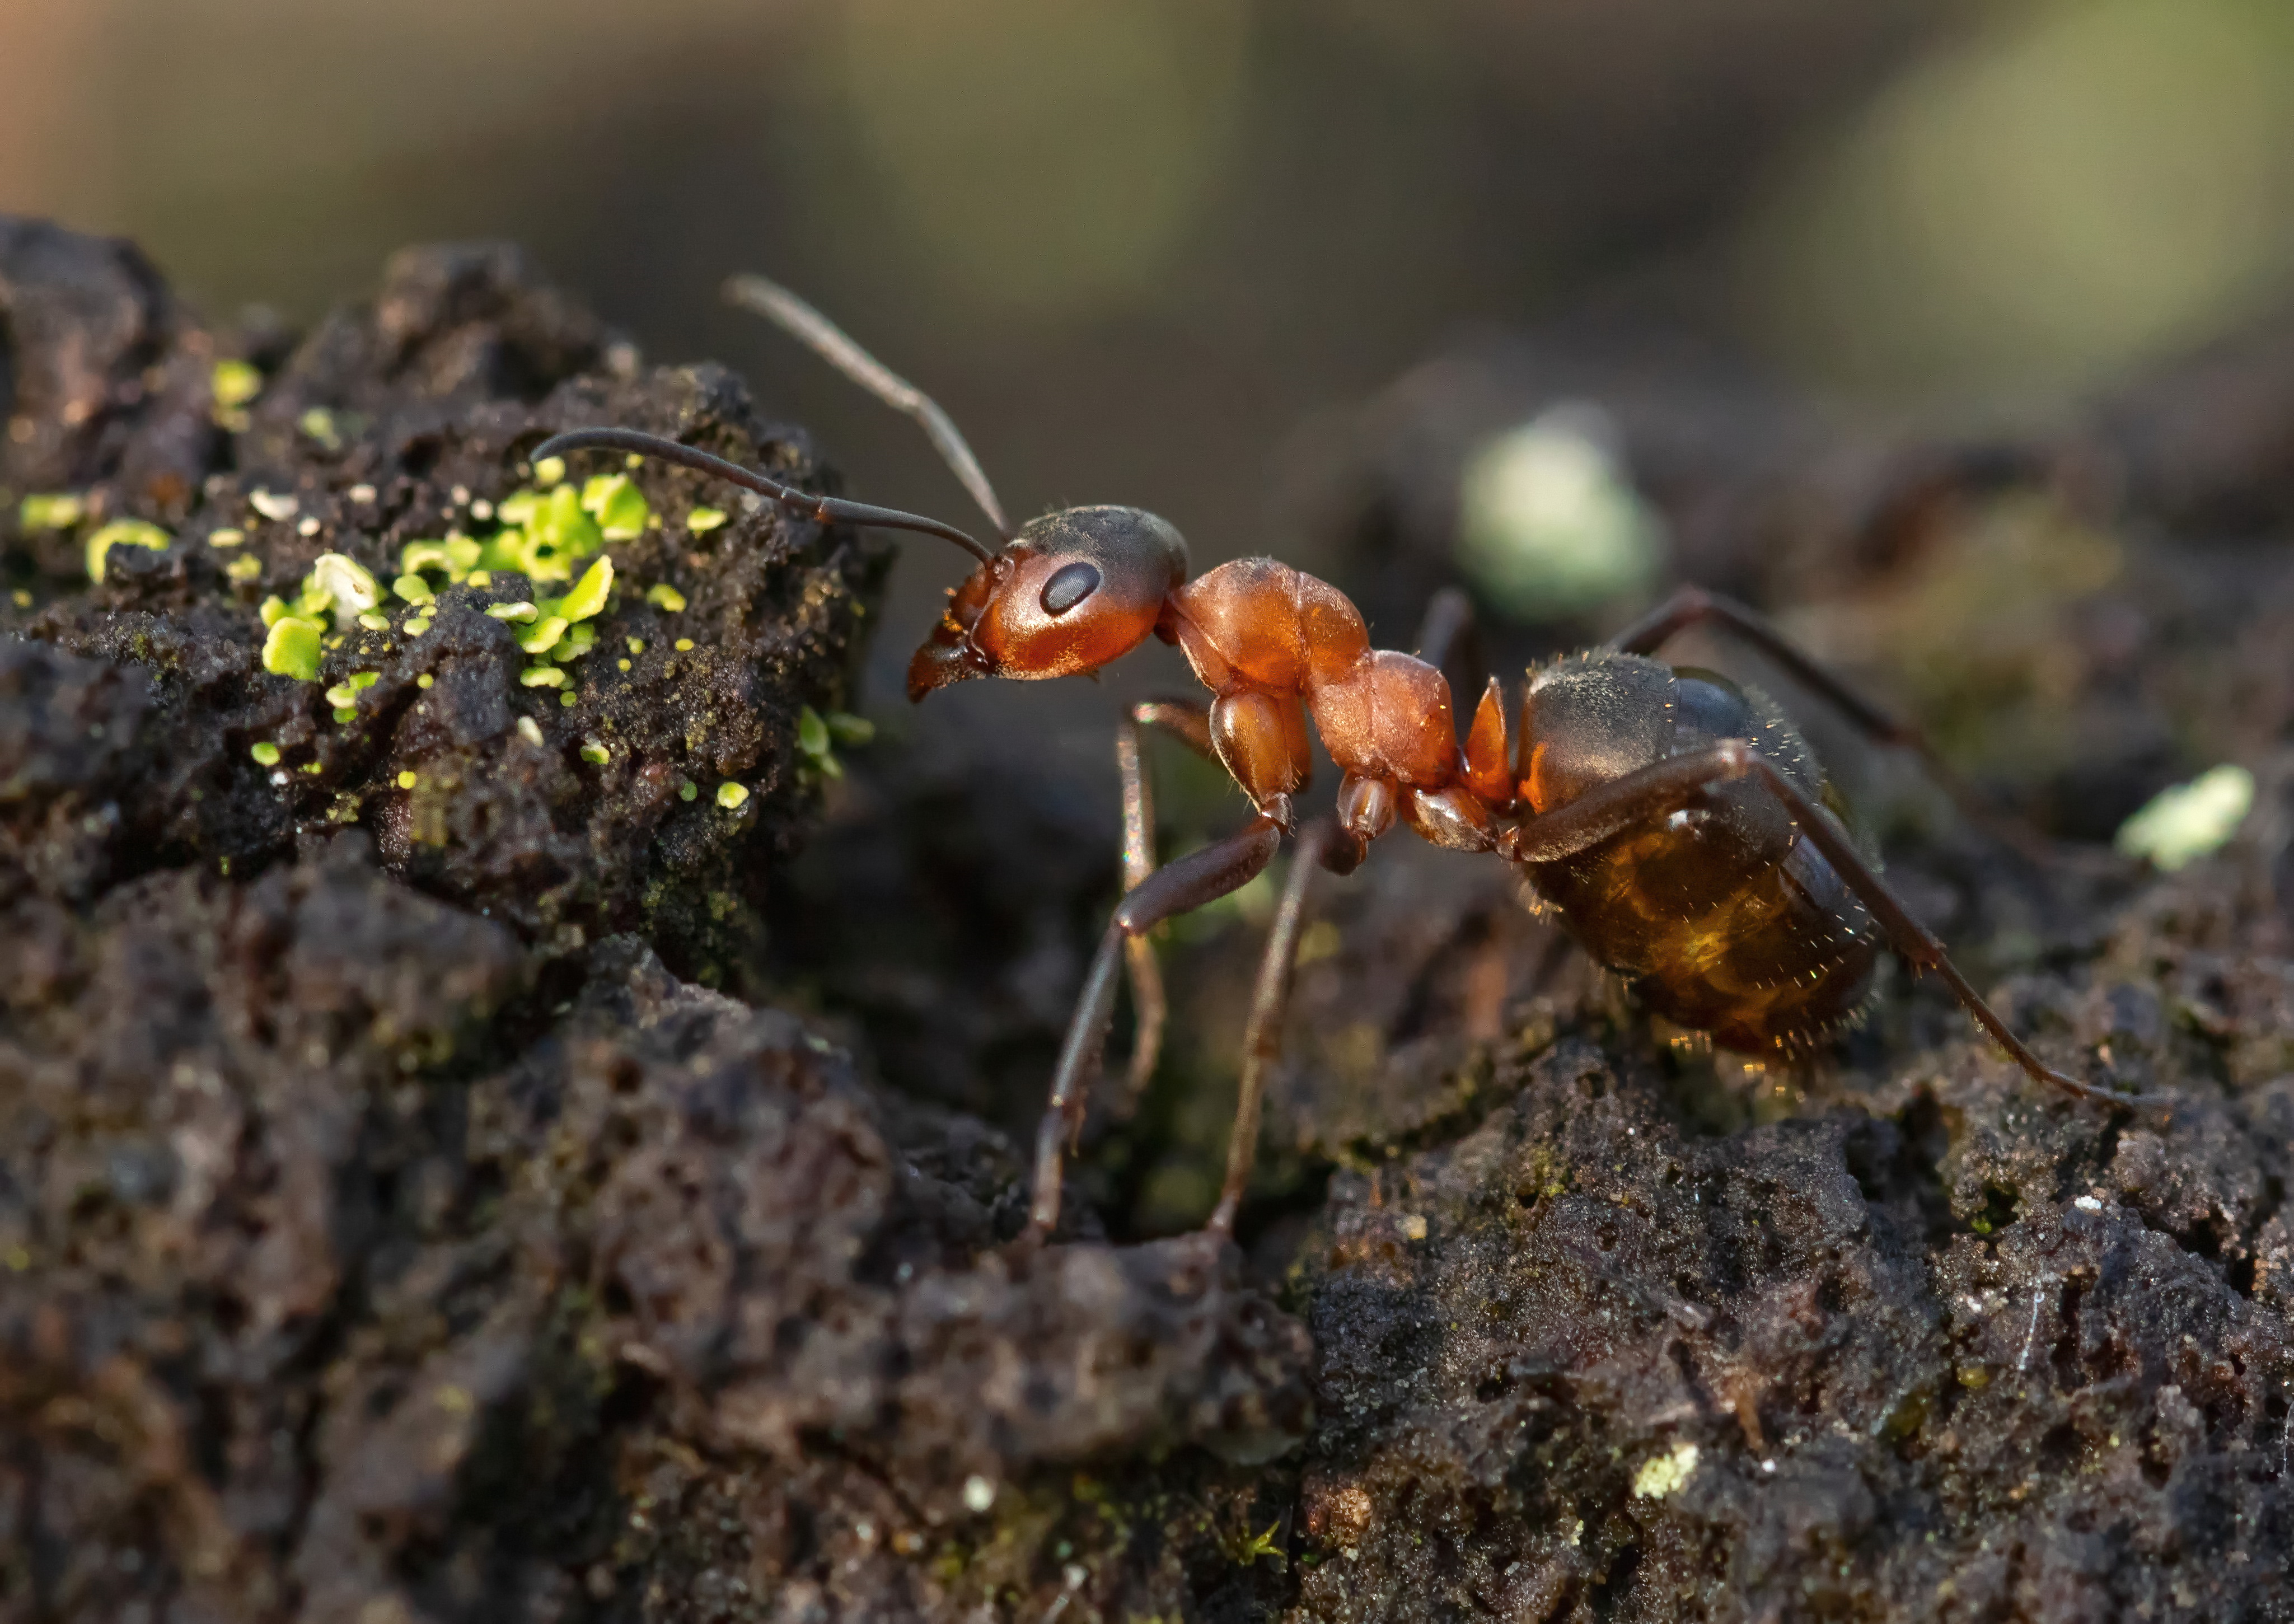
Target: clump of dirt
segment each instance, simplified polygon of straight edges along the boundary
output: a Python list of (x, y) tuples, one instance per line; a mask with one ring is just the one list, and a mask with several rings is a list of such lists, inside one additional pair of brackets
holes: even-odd
[[(1250, 1522), (1249, 1468), (1306, 1431), (1306, 1333), (1242, 1283), (1235, 1254), (1195, 1241), (1009, 1250), (1022, 1206), (1010, 1145), (977, 1120), (885, 1093), (802, 1022), (681, 980), (751, 975), (760, 897), (818, 809), (821, 717), (836, 711), (883, 554), (854, 537), (744, 507), (710, 524), (689, 478), (632, 471), (652, 523), (603, 539), (614, 577), (580, 661), (541, 660), (496, 608), (569, 594), (572, 577), (469, 567), (351, 617), (309, 605), (305, 585), (328, 553), (392, 582), (411, 542), (478, 536), (543, 475), (524, 451), (557, 428), (607, 420), (685, 434), (816, 489), (830, 484), (794, 431), (765, 426), (719, 369), (655, 369), (504, 248), (413, 250), (393, 261), (381, 294), (300, 342), (203, 328), (129, 248), (0, 222), (0, 306), (10, 386), (0, 718), (0, 1599), (28, 1618), (435, 1619), (777, 1615), (805, 1596), (851, 1616), (953, 1610), (1082, 1562), (1110, 1589), (1143, 1572), (1175, 1596), (1234, 1532), (1201, 1512), (1205, 1493)], [(266, 597), (321, 618), (317, 674), (266, 670)], [(1078, 1467), (1169, 1457), (1111, 1487), (1078, 1490)], [(1013, 1531), (1059, 1528), (1069, 1559)]]

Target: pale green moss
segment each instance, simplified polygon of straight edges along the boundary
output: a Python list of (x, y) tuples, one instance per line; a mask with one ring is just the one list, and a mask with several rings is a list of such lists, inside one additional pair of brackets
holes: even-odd
[(105, 578), (107, 555), (114, 546), (129, 545), (156, 551), (164, 551), (172, 540), (168, 533), (156, 525), (142, 520), (120, 519), (102, 525), (88, 537), (85, 545), (87, 572), (93, 582), (101, 583)]
[(305, 681), (315, 680), (320, 666), (321, 626), (315, 621), (284, 614), (271, 623), (262, 654), (264, 668), (270, 672)]
[(72, 493), (28, 494), (19, 504), (19, 522), (24, 529), (32, 531), (72, 529), (83, 521), (86, 513), (86, 506), (83, 497)]

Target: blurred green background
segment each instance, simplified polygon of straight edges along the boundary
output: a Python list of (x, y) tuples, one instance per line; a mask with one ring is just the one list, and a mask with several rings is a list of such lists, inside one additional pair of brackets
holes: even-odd
[(411, 240), (514, 236), (663, 359), (720, 354), (749, 369), (769, 407), (809, 423), (872, 495), (953, 510), (956, 496), (906, 432), (713, 300), (724, 272), (760, 267), (804, 289), (945, 399), (1017, 508), (1119, 497), (1167, 512), (1211, 558), (1266, 546), (1284, 437), (1322, 404), (1360, 395), (1466, 322), (1526, 323), (1590, 301), (1633, 301), (1697, 321), (1826, 388), (1892, 401), (1983, 401), (2027, 412), (2232, 324), (2283, 290), (2294, 263), (2294, 10), (2275, 0), (398, 0), (389, 6), (257, 0), (0, 0), (0, 207), (133, 236), (214, 313), (260, 301), (302, 318), (370, 285), (384, 253)]

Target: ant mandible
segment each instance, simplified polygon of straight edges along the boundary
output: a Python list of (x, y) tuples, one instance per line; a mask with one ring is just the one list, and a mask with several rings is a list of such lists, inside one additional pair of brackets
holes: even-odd
[[(1116, 978), (1127, 963), (1139, 1023), (1130, 1076), (1142, 1085), (1159, 1052), (1166, 1003), (1148, 933), (1159, 923), (1233, 893), (1266, 869), (1285, 834), (1298, 843), (1258, 970), (1223, 1192), (1207, 1228), (1230, 1236), (1253, 1165), (1264, 1087), (1276, 1057), (1312, 869), (1348, 873), (1397, 822), (1439, 847), (1498, 855), (1515, 865), (1591, 958), (1630, 978), (1647, 1006), (1728, 1049), (1794, 1054), (1838, 1031), (1863, 1005), (1882, 939), (1917, 969), (1940, 973), (1971, 1017), (2032, 1078), (2078, 1097), (2127, 1105), (2147, 1098), (2103, 1091), (2046, 1066), (1977, 992), (1859, 852), (1836, 813), (1829, 779), (1781, 709), (1760, 692), (1653, 657), (1674, 634), (1714, 621), (1758, 647), (1875, 743), (1916, 749), (1956, 795), (1956, 784), (1913, 727), (1886, 716), (1819, 669), (1754, 610), (1690, 587), (1602, 646), (1530, 673), (1512, 748), (1501, 683), (1488, 679), (1461, 749), (1442, 663), (1468, 623), (1454, 594), (1431, 616), (1424, 657), (1371, 647), (1363, 616), (1334, 587), (1269, 557), (1240, 558), (1189, 581), (1183, 538), (1163, 519), (1135, 508), (1093, 505), (1051, 512), (1013, 532), (980, 465), (946, 413), (795, 295), (758, 276), (728, 282), (728, 299), (771, 320), (923, 429), (998, 532), (998, 548), (932, 519), (804, 492), (690, 446), (637, 431), (603, 427), (565, 432), (534, 449), (534, 459), (600, 448), (655, 458), (714, 475), (814, 520), (916, 531), (955, 541), (979, 560), (908, 667), (910, 700), (970, 678), (1045, 678), (1097, 671), (1154, 636), (1180, 646), (1211, 699), (1137, 703), (1119, 725), (1127, 890), (1102, 939), (1066, 1034), (1037, 1140), (1028, 1238), (1048, 1238), (1060, 1215), (1063, 1158), (1077, 1139), (1111, 1019)], [(1165, 730), (1226, 768), (1255, 808), (1241, 831), (1158, 869), (1141, 728)], [(1309, 716), (1342, 776), (1334, 815), (1299, 830), (1293, 798), (1310, 782)]]

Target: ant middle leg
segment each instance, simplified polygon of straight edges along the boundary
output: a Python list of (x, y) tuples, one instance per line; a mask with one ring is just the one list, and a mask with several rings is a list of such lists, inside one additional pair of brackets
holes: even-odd
[(1607, 646), (1623, 653), (1652, 654), (1672, 637), (1695, 625), (1710, 622), (1720, 624), (1783, 668), (1794, 679), (1838, 710), (1856, 729), (1875, 743), (1913, 751), (1965, 818), (2037, 863), (2054, 864), (2061, 855), (2020, 819), (1999, 810), (1942, 759), (1920, 728), (1873, 703), (1809, 657), (1771, 620), (1740, 602), (1690, 585), (1679, 589), (1660, 606), (1618, 634)]
[(1241, 831), (1156, 870), (1119, 903), (1091, 965), (1062, 1046), (1047, 1108), (1038, 1130), (1029, 1234), (1037, 1240), (1047, 1238), (1058, 1221), (1064, 1155), (1081, 1128), (1090, 1081), (1095, 1074), (1111, 1019), (1116, 978), (1128, 942), (1140, 938), (1155, 925), (1238, 890), (1266, 868), (1281, 841), (1283, 825), (1273, 817), (1259, 813)]

